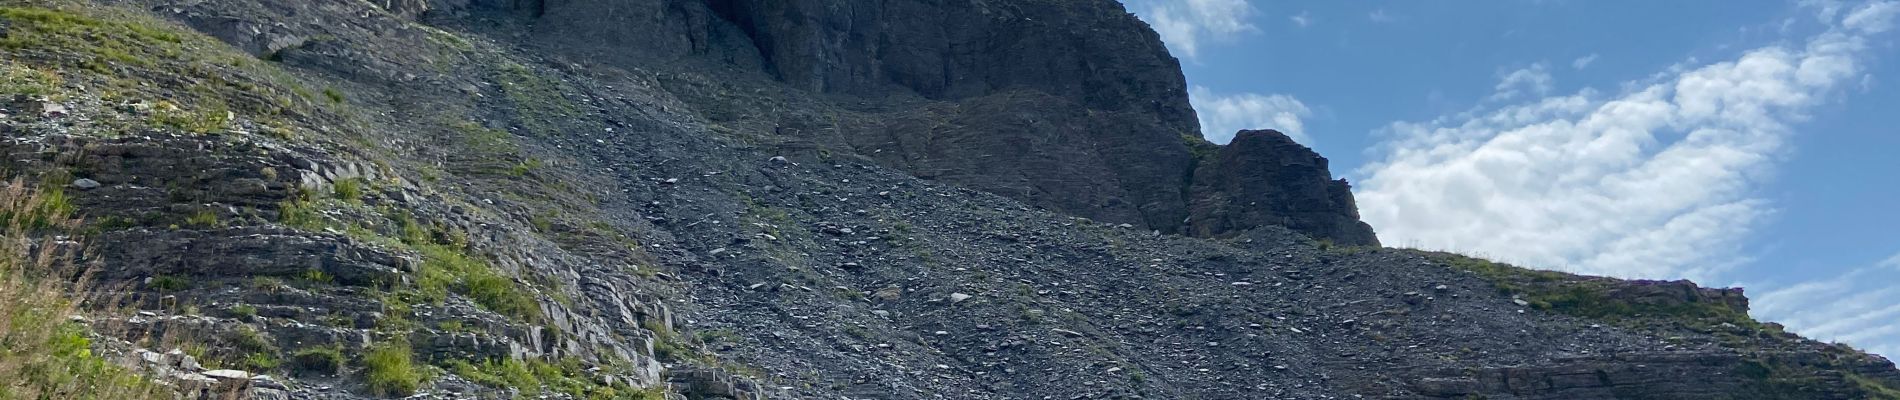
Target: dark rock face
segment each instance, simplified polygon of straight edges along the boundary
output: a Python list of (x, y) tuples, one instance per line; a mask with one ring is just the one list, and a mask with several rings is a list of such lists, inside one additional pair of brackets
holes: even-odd
[[(1280, 196), (1277, 188), (1245, 186), (1263, 183), (1314, 187), (1334, 185), (1321, 163), (1317, 174), (1287, 173), (1272, 181), (1238, 178), (1248, 172), (1215, 170), (1253, 166), (1202, 165), (1189, 150), (1201, 136), (1178, 65), (1154, 33), (1115, 2), (1027, 0), (1001, 2), (892, 0), (878, 1), (802, 1), (734, 0), (610, 2), (583, 0), (488, 4), (532, 17), (531, 33), (552, 49), (575, 57), (633, 67), (663, 62), (735, 66), (798, 89), (783, 95), (819, 98), (783, 100), (747, 119), (781, 138), (845, 149), (922, 177), (985, 190), (1053, 210), (1112, 223), (1128, 223), (1169, 233), (1216, 235), (1268, 224), (1289, 226), (1311, 236), (1354, 245), (1377, 244), (1369, 228), (1360, 223), (1344, 185), (1323, 196)], [(1223, 178), (1218, 192), (1193, 190), (1201, 173)], [(724, 95), (693, 102), (702, 108), (733, 108), (734, 96)], [(889, 103), (870, 111), (858, 106), (867, 102)], [(784, 114), (819, 114), (809, 118), (788, 117)], [(1278, 147), (1259, 151), (1295, 151)]]
[(1203, 163), (1196, 172), (1191, 193), (1191, 215), (1188, 221), (1188, 233), (1197, 236), (1219, 236), (1264, 225), (1282, 225), (1315, 237), (1351, 245), (1377, 245), (1378, 241), (1370, 226), (1360, 221), (1348, 184), (1343, 180), (1332, 180), (1328, 167), (1327, 160), (1276, 130), (1241, 131), (1230, 144), (1220, 149), (1210, 162)]
[[(769, 57), (754, 43), (777, 29), (858, 32), (863, 21), (912, 21), (894, 13), (1013, 10), (1022, 22), (1077, 28), (1057, 21), (1108, 2), (1053, 2), (892, 10), (892, 2), (727, 3), (642, 1), (124, 0), (225, 41), (232, 55), (251, 49), (253, 35), (218, 21), (242, 21), (288, 37), (317, 38), (264, 61), (220, 58), (183, 67), (95, 70), (68, 49), (35, 49), (0, 58), (62, 73), (65, 99), (0, 104), (0, 168), (61, 185), (87, 226), (99, 278), (122, 288), (139, 315), (116, 321), (169, 336), (204, 337), (220, 363), (317, 347), (339, 349), (347, 360), (310, 375), (287, 371), (269, 399), (386, 399), (365, 384), (361, 355), (388, 342), (408, 343), (412, 361), (442, 371), (417, 398), (516, 398), (536, 393), (487, 380), (456, 363), (513, 359), (571, 366), (567, 373), (669, 398), (782, 399), (1626, 399), (1659, 398), (1868, 399), (1900, 387), (1900, 374), (1887, 359), (1793, 335), (1748, 318), (1740, 290), (1531, 272), (1416, 250), (1325, 246), (1308, 238), (1372, 242), (1323, 158), (1271, 131), (1248, 132), (1225, 148), (1176, 136), (1193, 130), (1130, 97), (1121, 109), (1064, 85), (1019, 81), (1008, 87), (960, 89), (844, 64), (791, 64), (786, 57), (854, 58), (852, 47), (814, 39)], [(217, 92), (226, 123), (197, 134), (150, 120), (144, 104), (170, 98), (190, 109), (193, 82), (250, 82)], [(739, 23), (743, 14), (809, 17), (847, 27)], [(422, 282), (450, 275), (495, 277), (450, 284), (431, 301)], [(349, 100), (260, 97), (330, 87)], [(478, 284), (519, 294), (536, 312), (509, 307), (505, 293), (465, 290)], [(182, 364), (167, 347), (145, 350), (155, 364)], [(1103, 220), (1203, 236), (1158, 235)], [(877, 63), (916, 57), (878, 52)], [(183, 53), (150, 57), (171, 66)]]

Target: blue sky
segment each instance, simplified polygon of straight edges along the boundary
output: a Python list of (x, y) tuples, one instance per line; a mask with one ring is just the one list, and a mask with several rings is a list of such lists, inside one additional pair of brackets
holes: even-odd
[(1183, 65), (1207, 138), (1225, 143), (1236, 129), (1278, 128), (1332, 159), (1335, 174), (1353, 180), (1362, 212), (1388, 245), (1459, 251), (1535, 267), (1629, 278), (1692, 279), (1705, 285), (1747, 287), (1757, 316), (1817, 339), (1844, 342), (1889, 356), (1900, 353), (1900, 215), (1900, 58), (1900, 0), (1682, 1), (1282, 2), (1236, 0), (1126, 0), (1128, 8), (1153, 25)]

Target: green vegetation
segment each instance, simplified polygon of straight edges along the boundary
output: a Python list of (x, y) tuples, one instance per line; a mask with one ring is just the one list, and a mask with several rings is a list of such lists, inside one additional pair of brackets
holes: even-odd
[(427, 372), (414, 362), (411, 348), (405, 343), (384, 343), (371, 348), (362, 360), (364, 368), (363, 377), (372, 392), (380, 395), (395, 396), (407, 396), (413, 394), (427, 378)]
[(275, 370), (281, 365), (281, 361), (277, 360), (271, 353), (263, 352), (258, 352), (247, 355), (242, 362), (246, 370), (254, 372)]
[(1871, 399), (1888, 400), (1900, 400), (1900, 389), (1880, 382), (1857, 373), (1848, 372), (1846, 375), (1849, 380), (1868, 394)]
[(208, 210), (204, 210), (192, 214), (186, 219), (186, 223), (191, 226), (205, 228), (210, 228), (221, 227), (222, 224), (218, 216), (214, 211)]
[(57, 75), (50, 72), (21, 65), (9, 60), (0, 60), (0, 95), (9, 98), (15, 95), (23, 95), (31, 97), (48, 97), (57, 100), (61, 97), (63, 92), (59, 89), (62, 81)]
[(68, 230), (79, 228), (78, 222), (70, 219), (70, 207), (50, 207), (49, 191), (30, 189), (17, 179), (0, 186), (0, 257), (0, 399), (76, 399), (91, 400), (172, 398), (168, 390), (92, 352), (92, 342), (85, 326), (70, 322), (69, 317), (80, 312), (73, 294), (83, 292), (83, 285), (70, 284), (60, 277), (70, 276), (71, 263), (67, 259), (29, 249), (36, 233), (51, 229)]
[(61, 189), (55, 187), (36, 190), (26, 188), (23, 182), (15, 180), (0, 186), (0, 229), (9, 229), (20, 230), (22, 234), (33, 233), (51, 228), (64, 228), (74, 208)]
[(365, 181), (359, 178), (345, 178), (336, 180), (333, 185), (333, 194), (335, 198), (353, 203), (360, 202), (363, 196)]
[(538, 393), (543, 394), (560, 393), (576, 399), (603, 399), (656, 400), (664, 398), (660, 388), (638, 389), (619, 384), (609, 384), (601, 382), (592, 377), (578, 360), (570, 358), (554, 362), (537, 359), (526, 359), (505, 358), (480, 361), (450, 360), (446, 367), (458, 376), (486, 386), (514, 388), (526, 393)]
[[(58, 87), (33, 70), (65, 71), (65, 79), (110, 101), (166, 99), (153, 105), (147, 118), (151, 126), (195, 133), (222, 132), (238, 114), (264, 119), (301, 111), (313, 111), (307, 102), (301, 106), (280, 87), (295, 87), (295, 79), (282, 71), (256, 62), (249, 56), (211, 38), (140, 11), (87, 3), (54, 1), (10, 2), (0, 8), (0, 18), (8, 26), (7, 35), (0, 37), (0, 49), (12, 59), (0, 71), (0, 88), (27, 93), (41, 92)], [(193, 82), (192, 86), (173, 91), (149, 83), (154, 81)]]
[(496, 80), (500, 83), (505, 98), (514, 105), (519, 123), (531, 133), (542, 135), (552, 135), (556, 128), (551, 121), (565, 121), (579, 114), (578, 106), (562, 95), (566, 91), (558, 81), (540, 75), (529, 67), (511, 62), (502, 65), (496, 72)]
[(451, 246), (429, 243), (413, 244), (417, 251), (423, 255), (424, 262), (418, 274), (417, 285), (424, 298), (431, 302), (440, 302), (450, 293), (464, 295), (488, 310), (524, 321), (538, 320), (541, 315), (538, 302), (512, 279), (502, 274), (487, 262), (467, 255)]
[(111, 68), (104, 62), (113, 62), (141, 66), (153, 65), (152, 53), (176, 59), (185, 55), (184, 39), (175, 31), (154, 27), (147, 24), (121, 20), (107, 20), (56, 9), (20, 7), (0, 7), (0, 17), (17, 24), (20, 29), (0, 39), (0, 48), (15, 50), (40, 48), (73, 49), (94, 53), (104, 59), (90, 61), (85, 67), (107, 73)]
[(299, 277), (302, 280), (310, 283), (323, 284), (329, 284), (334, 282), (334, 277), (319, 269), (313, 269), (308, 269), (301, 273)]
[(173, 292), (183, 290), (190, 287), (190, 282), (184, 278), (175, 276), (165, 275), (152, 277), (148, 284), (150, 288), (163, 292)]
[(346, 102), (346, 98), (341, 92), (334, 88), (325, 88), (322, 95), (333, 104), (342, 104)]
[(227, 106), (216, 100), (206, 100), (207, 105), (194, 109), (189, 110), (168, 101), (160, 101), (152, 109), (151, 121), (156, 126), (167, 127), (190, 133), (205, 134), (220, 132), (228, 128), (231, 122), (231, 114)]
[(302, 373), (310, 373), (322, 375), (333, 375), (339, 372), (344, 362), (344, 357), (340, 347), (331, 346), (300, 349), (291, 355), (291, 366), (294, 371)]
[(1182, 143), (1187, 146), (1194, 159), (1199, 160), (1207, 160), (1219, 154), (1220, 146), (1214, 144), (1197, 135), (1185, 134), (1181, 135)]
[(1659, 317), (1688, 323), (1696, 327), (1707, 327), (1727, 323), (1742, 327), (1759, 329), (1760, 325), (1744, 312), (1720, 303), (1708, 302), (1684, 302), (1673, 304), (1657, 304), (1630, 301), (1612, 296), (1613, 285), (1622, 283), (1616, 280), (1584, 277), (1557, 272), (1526, 269), (1479, 259), (1437, 252), (1435, 257), (1453, 268), (1471, 272), (1490, 282), (1503, 293), (1521, 298), (1535, 308), (1617, 323), (1632, 323), (1646, 317)]
[(257, 314), (257, 310), (254, 306), (247, 304), (240, 304), (240, 305), (233, 307), (231, 311), (234, 315), (238, 316), (240, 319), (248, 321), (255, 318)]

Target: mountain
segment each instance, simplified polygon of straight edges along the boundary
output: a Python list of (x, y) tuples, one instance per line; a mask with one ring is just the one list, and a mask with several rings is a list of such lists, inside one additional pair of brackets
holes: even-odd
[[(256, 0), (13, 0), (0, 2), (0, 151), (16, 184), (0, 203), (15, 258), (82, 269), (2, 264), (30, 283), (83, 275), (81, 335), (31, 335), (47, 357), (0, 359), (0, 380), (77, 392), (62, 376), (143, 376), (189, 398), (353, 398), (1016, 399), (1490, 398), (1495, 399), (1733, 398), (1899, 399), (1900, 373), (1888, 359), (1797, 336), (1749, 318), (1742, 290), (1702, 288), (1688, 282), (1627, 281), (1531, 270), (1450, 254), (1381, 247), (1324, 158), (1273, 130), (1243, 131), (1227, 146), (1202, 141), (1178, 67), (1152, 31), (1114, 2), (1102, 0)], [(10, 366), (65, 362), (76, 375)], [(42, 317), (7, 329), (69, 329)]]

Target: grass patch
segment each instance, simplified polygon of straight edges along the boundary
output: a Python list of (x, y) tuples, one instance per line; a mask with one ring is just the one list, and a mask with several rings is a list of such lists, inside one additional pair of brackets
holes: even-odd
[(173, 397), (169, 390), (93, 353), (90, 335), (86, 327), (69, 321), (69, 316), (81, 312), (74, 298), (85, 288), (62, 279), (74, 268), (69, 259), (49, 251), (34, 251), (29, 244), (37, 238), (36, 234), (52, 229), (69, 230), (79, 228), (80, 223), (70, 218), (71, 207), (47, 207), (52, 192), (27, 188), (17, 179), (0, 188), (0, 228), (0, 399), (164, 399)]
[(204, 101), (204, 105), (191, 110), (170, 101), (160, 101), (153, 107), (150, 121), (154, 126), (174, 129), (188, 133), (205, 134), (221, 132), (227, 129), (232, 122), (230, 108), (220, 101), (209, 99)]
[(423, 255), (424, 261), (416, 284), (425, 298), (432, 302), (440, 302), (450, 293), (464, 295), (488, 310), (524, 321), (538, 320), (541, 315), (539, 303), (512, 279), (504, 275), (487, 262), (468, 255), (451, 246), (430, 243), (415, 245), (416, 250)]
[(1741, 327), (1759, 329), (1760, 325), (1744, 312), (1721, 303), (1692, 301), (1669, 304), (1655, 304), (1631, 301), (1613, 295), (1618, 285), (1631, 285), (1627, 282), (1611, 279), (1579, 276), (1559, 272), (1532, 270), (1480, 259), (1445, 253), (1433, 253), (1432, 257), (1455, 269), (1471, 272), (1492, 283), (1502, 293), (1520, 298), (1535, 308), (1587, 318), (1599, 319), (1627, 326), (1658, 320), (1683, 322), (1692, 327), (1707, 327), (1728, 323)]
[[(222, 42), (138, 10), (80, 2), (35, 1), (0, 7), (0, 19), (8, 26), (6, 35), (0, 38), (0, 50), (21, 65), (66, 72), (65, 80), (83, 84), (84, 90), (100, 92), (107, 99), (165, 99), (152, 109), (149, 122), (158, 127), (169, 127), (188, 132), (209, 133), (224, 131), (236, 113), (266, 119), (290, 113), (315, 111), (308, 102), (300, 104), (281, 88), (295, 86), (295, 78), (284, 72), (264, 65)], [(0, 72), (15, 77), (5, 86), (29, 92), (57, 89), (30, 72)], [(151, 84), (155, 82), (190, 82), (189, 87)]]
[(496, 71), (496, 81), (499, 82), (505, 98), (514, 106), (520, 125), (536, 135), (553, 135), (557, 128), (551, 121), (561, 121), (570, 119), (580, 114), (577, 106), (561, 94), (567, 92), (558, 81), (542, 76), (531, 68), (517, 63), (508, 62)]
[(194, 213), (186, 218), (187, 225), (203, 228), (212, 228), (221, 227), (222, 224), (218, 216), (214, 211), (208, 210), (205, 210)]
[(352, 203), (357, 203), (361, 202), (363, 196), (366, 182), (359, 178), (343, 178), (335, 181), (332, 188), (333, 196), (337, 199)]
[(660, 388), (639, 389), (620, 384), (609, 384), (600, 380), (576, 359), (567, 358), (552, 362), (539, 359), (525, 359), (508, 358), (480, 361), (452, 360), (447, 363), (447, 369), (459, 376), (482, 385), (500, 388), (514, 388), (524, 393), (553, 394), (562, 394), (575, 399), (606, 399), (653, 400), (664, 399), (664, 394)]
[(411, 348), (405, 343), (385, 343), (372, 347), (363, 358), (363, 378), (373, 393), (388, 396), (409, 396), (416, 392), (427, 377), (427, 373), (415, 363)]
[(340, 346), (327, 346), (301, 349), (292, 353), (290, 366), (294, 372), (329, 376), (337, 374), (345, 362)]
[(18, 64), (10, 60), (0, 61), (0, 96), (5, 96), (1, 100), (7, 100), (16, 95), (22, 95), (30, 97), (45, 97), (60, 101), (63, 91), (59, 89), (62, 82), (59, 76), (54, 73)]

